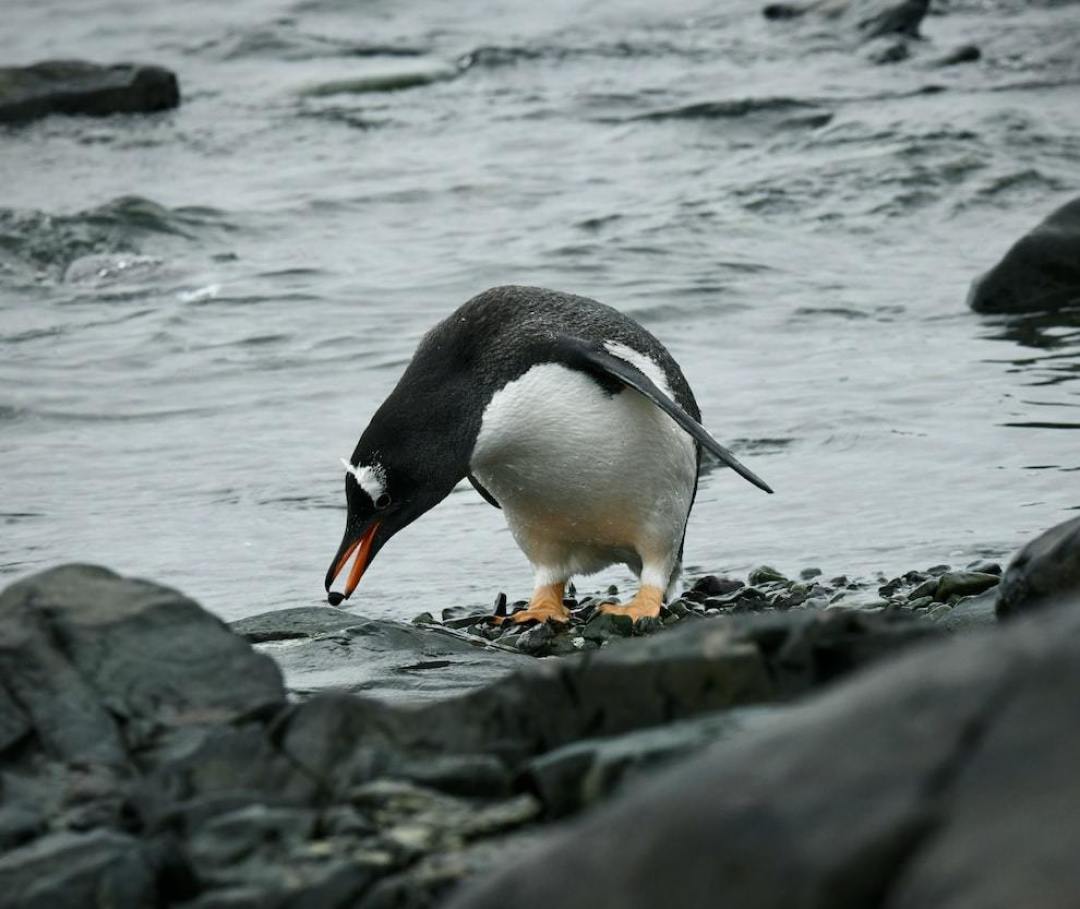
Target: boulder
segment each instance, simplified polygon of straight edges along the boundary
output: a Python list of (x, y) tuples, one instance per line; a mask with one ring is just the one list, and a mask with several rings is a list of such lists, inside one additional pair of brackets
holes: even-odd
[(1070, 306), (1080, 306), (1080, 198), (1076, 198), (1057, 209), (1031, 231), (1015, 243), (992, 269), (975, 281), (969, 293), (968, 304), (974, 311), (982, 313), (1030, 313), (1057, 310)]
[(587, 815), (582, 821), (553, 829), (533, 848), (450, 900), (451, 909), (560, 907), (582, 909), (602, 903), (626, 909), (723, 905), (763, 908), (797, 905), (926, 909), (973, 906), (989, 909), (1062, 909), (1075, 905), (1080, 879), (1073, 846), (1080, 834), (1080, 735), (1073, 720), (1080, 691), (1080, 607), (994, 631), (977, 632), (921, 649), (785, 711), (784, 720), (727, 740)]
[(228, 722), (278, 708), (286, 700), (280, 672), (272, 660), (257, 653), (216, 618), (178, 592), (145, 581), (123, 578), (101, 567), (68, 564), (10, 585), (0, 596), (0, 685), (6, 692), (0, 703), (0, 728), (11, 743), (22, 722), (25, 733), (31, 730), (47, 756), (59, 760), (126, 765), (128, 750), (143, 747), (163, 731)]
[(0, 67), (0, 122), (10, 123), (37, 119), (52, 114), (79, 114), (100, 116), (117, 113), (134, 113), (159, 111), (176, 107), (180, 101), (178, 81), (174, 73), (162, 67), (128, 63), (104, 65), (74, 60), (42, 61), (27, 67)]
[(1046, 607), (1080, 595), (1080, 516), (1057, 525), (1032, 540), (1020, 551), (1007, 568), (1000, 587), (997, 602), (997, 615), (1002, 618)]

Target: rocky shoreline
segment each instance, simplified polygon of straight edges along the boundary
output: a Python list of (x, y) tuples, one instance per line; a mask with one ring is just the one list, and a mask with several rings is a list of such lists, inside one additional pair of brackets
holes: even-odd
[[(1040, 678), (1080, 648), (1080, 523), (1080, 518), (1050, 531), (1018, 556), (1001, 583), (993, 564), (915, 572), (879, 583), (784, 579), (761, 568), (742, 583), (710, 576), (699, 580), (658, 623), (624, 630), (586, 612), (596, 601), (578, 600), (574, 625), (557, 633), (495, 629), (455, 614), (414, 625), (368, 620), (330, 609), (285, 610), (226, 625), (175, 591), (90, 566), (64, 566), (18, 581), (0, 594), (0, 906), (386, 907), (540, 905), (540, 894), (563, 905), (582, 905), (608, 887), (622, 905), (652, 905), (630, 892), (645, 867), (673, 893), (714, 866), (696, 852), (747, 857), (763, 810), (783, 826), (757, 862), (796, 861), (792, 850), (832, 829), (839, 855), (864, 855), (844, 886), (875, 888), (907, 854), (899, 845), (868, 862), (877, 835), (904, 845), (942, 813), (956, 823), (976, 822), (927, 795), (913, 814), (898, 794), (933, 779), (952, 792), (976, 749), (967, 731), (1011, 687), (1030, 699)], [(1026, 750), (1022, 770), (1034, 812), (1046, 795), (1036, 782), (1078, 743), (1062, 717), (1054, 749)], [(777, 905), (776, 874), (728, 878), (716, 872), (708, 887), (739, 905)], [(949, 632), (992, 623), (999, 589), (1009, 590), (1009, 614), (1047, 605), (1055, 590), (1073, 604), (1000, 629)], [(652, 819), (634, 835), (633, 861), (607, 854), (632, 809)], [(811, 891), (829, 876), (829, 858), (798, 859)], [(655, 800), (663, 789), (686, 818), (683, 829)], [(700, 839), (662, 860), (664, 832), (677, 840)], [(1046, 693), (1054, 711), (1078, 693), (1067, 686)], [(1017, 736), (1050, 736), (1035, 720), (1015, 725)], [(353, 667), (352, 685), (328, 683), (341, 667)], [(530, 654), (570, 646), (573, 655), (538, 659)], [(697, 780), (724, 779), (704, 795)], [(883, 829), (863, 829), (876, 811)], [(552, 877), (551, 862), (574, 869)], [(476, 879), (474, 895), (458, 885)]]

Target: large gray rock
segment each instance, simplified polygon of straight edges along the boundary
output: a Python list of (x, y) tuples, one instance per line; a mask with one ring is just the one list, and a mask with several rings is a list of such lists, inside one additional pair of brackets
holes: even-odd
[(1080, 197), (1058, 208), (1031, 231), (1016, 242), (993, 268), (974, 282), (968, 297), (970, 307), (980, 313), (1030, 313), (1057, 310), (1070, 306), (1080, 306)]
[(1056, 525), (1027, 544), (1008, 566), (999, 589), (997, 604), (997, 615), (1002, 618), (1052, 605), (1066, 599), (1080, 597), (1080, 516)]
[(232, 623), (233, 631), (256, 644), (282, 667), (290, 690), (304, 697), (323, 690), (347, 691), (392, 700), (442, 699), (495, 682), (515, 669), (529, 664), (529, 658), (515, 650), (436, 626), (413, 626), (386, 620), (371, 619), (328, 607), (299, 607), (254, 616)]
[(724, 905), (762, 909), (797, 905), (923, 909), (978, 906), (982, 909), (1065, 909), (1076, 905), (1080, 874), (1073, 847), (1080, 833), (1080, 736), (1073, 718), (1080, 693), (1080, 607), (1000, 631), (974, 633), (917, 652), (788, 711), (783, 722), (726, 742), (573, 824), (551, 832), (543, 842), (449, 903), (455, 909), (593, 908), (600, 893), (605, 904), (630, 909)]
[[(21, 715), (48, 756), (68, 761), (126, 764), (126, 750), (143, 746), (164, 729), (224, 723), (277, 708), (286, 699), (280, 673), (271, 659), (257, 653), (216, 618), (178, 592), (145, 581), (123, 578), (103, 568), (70, 564), (35, 575), (8, 587), (0, 596), (0, 684), (8, 695), (0, 704), (7, 717), (0, 726), (13, 730)], [(12, 703), (18, 705), (18, 714), (10, 714)]]
[(37, 119), (54, 113), (96, 115), (158, 111), (176, 107), (181, 102), (176, 75), (162, 67), (125, 63), (106, 66), (77, 60), (54, 60), (23, 67), (0, 67), (0, 122), (15, 122)]

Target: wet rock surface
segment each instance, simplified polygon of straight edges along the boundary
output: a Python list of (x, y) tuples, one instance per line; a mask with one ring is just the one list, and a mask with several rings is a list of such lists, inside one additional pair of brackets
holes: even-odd
[(512, 615), (528, 606), (524, 600), (507, 606), (501, 593), (494, 609), (456, 607), (443, 610), (441, 620), (429, 612), (416, 616), (413, 623), (425, 628), (442, 628), (535, 657), (560, 656), (590, 651), (628, 639), (648, 636), (677, 625), (738, 616), (857, 610), (862, 614), (907, 615), (938, 622), (952, 615), (948, 627), (953, 630), (987, 623), (986, 610), (958, 609), (978, 595), (995, 588), (1001, 581), (1001, 566), (982, 559), (959, 569), (939, 564), (922, 571), (914, 570), (894, 578), (856, 579), (841, 576), (825, 579), (817, 567), (800, 570), (800, 580), (792, 580), (770, 565), (754, 567), (745, 579), (713, 575), (700, 576), (678, 598), (662, 606), (659, 618), (632, 621), (630, 617), (605, 613), (599, 607), (620, 601), (617, 588), (611, 587), (606, 592), (578, 597), (574, 591), (563, 601), (570, 611), (569, 623), (543, 625), (492, 622), (494, 612)]
[(447, 696), (490, 683), (528, 662), (525, 651), (467, 635), (444, 625), (410, 625), (384, 620), (375, 620), (330, 608), (302, 607), (257, 615), (231, 624), (233, 630), (274, 658), (284, 673), (289, 690), (301, 696), (329, 688), (393, 699), (420, 699)]
[(970, 307), (980, 313), (1031, 313), (1060, 310), (1067, 307), (1080, 307), (1080, 197), (1059, 208), (1013, 245), (993, 268), (974, 282), (968, 297)]
[[(275, 662), (180, 593), (91, 566), (66, 566), (19, 581), (0, 594), (0, 878), (7, 905), (433, 906), (462, 880), (496, 866), (537, 840), (547, 821), (589, 808), (663, 764), (783, 719), (790, 701), (892, 653), (945, 633), (910, 610), (793, 609), (692, 619), (690, 605), (678, 628), (626, 638), (617, 636), (569, 659), (536, 659), (485, 641), (460, 640), (457, 630), (366, 622), (331, 609), (291, 610), (238, 623), (238, 630), (265, 648), (319, 645), (329, 637), (346, 635), (351, 659), (360, 665), (399, 645), (406, 654), (448, 640), (464, 654), (497, 648), (504, 674), (498, 681), (455, 695), (455, 673), (471, 671), (448, 659), (442, 699), (369, 698), (332, 690), (292, 703)], [(696, 594), (730, 596), (746, 586), (702, 580)], [(461, 621), (461, 610), (449, 610), (444, 622)]]
[(78, 60), (54, 60), (23, 67), (0, 67), (0, 123), (24, 122), (55, 114), (76, 114), (102, 116), (117, 113), (136, 113), (160, 111), (176, 107), (180, 102), (179, 86), (175, 74), (162, 67), (127, 63), (106, 66)]

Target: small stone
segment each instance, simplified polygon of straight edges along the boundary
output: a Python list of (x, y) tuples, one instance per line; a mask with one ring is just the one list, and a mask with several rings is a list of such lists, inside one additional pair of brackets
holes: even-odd
[(595, 615), (584, 627), (583, 635), (586, 640), (601, 643), (615, 637), (629, 637), (633, 634), (634, 622), (629, 616), (601, 612)]
[(976, 595), (1000, 583), (1000, 576), (976, 572), (959, 571), (946, 573), (941, 578), (937, 589), (934, 595), (936, 600), (944, 602), (955, 596), (960, 597)]
[(958, 47), (937, 61), (936, 65), (940, 67), (946, 67), (966, 63), (975, 62), (981, 59), (982, 55), (981, 49), (977, 45), (971, 44), (966, 44)]
[(748, 577), (749, 584), (753, 586), (760, 584), (772, 582), (781, 583), (785, 583), (789, 580), (773, 567), (766, 565), (762, 565), (753, 569), (750, 573)]
[(437, 624), (433, 615), (429, 612), (424, 612), (412, 618), (412, 625), (418, 625)]
[(910, 599), (907, 604), (908, 608), (915, 610), (927, 609), (935, 602), (933, 596), (923, 596), (918, 598)]
[(521, 652), (534, 656), (543, 656), (547, 654), (556, 635), (554, 630), (549, 623), (542, 623), (530, 628), (518, 637), (515, 643), (517, 647)]
[(681, 599), (678, 599), (668, 604), (668, 608), (672, 614), (680, 618), (682, 618), (689, 614), (690, 610), (685, 601)]
[(1002, 567), (1000, 563), (995, 562), (988, 560), (976, 560), (967, 565), (965, 570), (995, 575), (1001, 576), (1002, 572)]
[(927, 618), (933, 621), (935, 621), (952, 612), (952, 607), (945, 604), (940, 604), (927, 612)]
[(691, 591), (703, 593), (708, 597), (719, 596), (731, 593), (745, 586), (741, 580), (713, 575), (707, 575), (698, 579), (692, 586)]
[(909, 594), (909, 600), (919, 600), (927, 597), (934, 598), (940, 583), (940, 578), (936, 577), (930, 577), (915, 587)]
[(840, 575), (833, 578), (829, 581), (829, 585), (833, 588), (839, 588), (846, 587), (850, 581), (846, 575)]
[(927, 575), (940, 576), (951, 570), (951, 566), (944, 564), (940, 564), (931, 567), (926, 570)]
[(344, 600), (344, 595), (337, 591), (330, 591), (327, 596), (327, 601), (331, 606), (338, 607)]
[(808, 567), (801, 570), (799, 576), (801, 580), (807, 581), (820, 576), (823, 574), (822, 569), (815, 567)]

